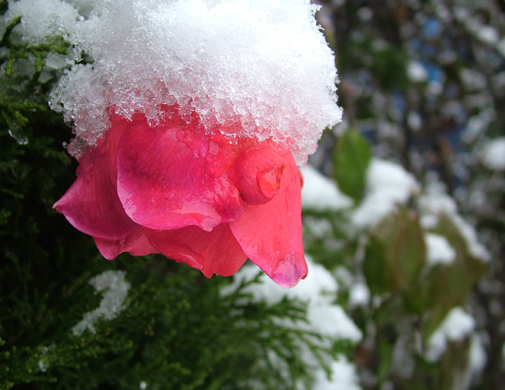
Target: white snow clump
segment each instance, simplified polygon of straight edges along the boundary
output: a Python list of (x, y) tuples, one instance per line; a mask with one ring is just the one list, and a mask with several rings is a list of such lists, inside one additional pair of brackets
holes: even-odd
[(30, 44), (39, 44), (44, 43), (46, 39), (55, 36), (61, 36), (67, 40), (74, 29), (79, 16), (77, 10), (70, 4), (64, 1), (56, 0), (30, 0), (14, 1), (10, 0), (8, 9), (5, 15), (5, 19), (10, 22), (18, 16), (22, 16), (20, 25), (15, 28), (21, 34), (24, 41)]
[(356, 282), (351, 285), (349, 291), (349, 296), (348, 305), (352, 308), (361, 306), (366, 307), (370, 302), (371, 297), (371, 293), (366, 283), (360, 282)]
[(428, 265), (442, 264), (447, 265), (451, 264), (455, 261), (456, 257), (456, 252), (449, 243), (445, 237), (436, 234), (428, 233), (425, 237), (426, 244), (427, 248), (427, 261)]
[[(292, 299), (297, 299), (308, 303), (307, 323), (303, 322), (278, 324), (280, 325), (302, 329), (316, 332), (322, 336), (359, 342), (362, 337), (361, 332), (340, 306), (333, 303), (338, 289), (338, 285), (334, 277), (322, 266), (312, 262), (310, 257), (306, 256), (307, 263), (310, 271), (306, 279), (302, 280), (295, 288), (289, 289), (283, 288), (272, 282), (263, 272), (260, 277), (260, 283), (256, 283), (246, 288), (245, 292), (252, 293), (254, 301), (264, 301), (271, 305), (277, 304), (285, 297)], [(236, 290), (243, 280), (251, 280), (260, 272), (256, 267), (244, 266), (234, 275), (233, 283), (222, 289), (222, 294), (226, 295)]]
[[(278, 304), (283, 298), (297, 299), (307, 303), (307, 322), (278, 319), (277, 325), (292, 329), (298, 329), (315, 333), (322, 337), (319, 342), (329, 346), (328, 341), (335, 340), (348, 340), (354, 343), (361, 341), (362, 333), (340, 306), (334, 303), (338, 289), (338, 285), (333, 275), (321, 265), (314, 263), (310, 257), (306, 256), (307, 264), (311, 270), (306, 279), (301, 281), (295, 288), (287, 289), (280, 287), (255, 267), (247, 265), (241, 268), (233, 277), (233, 283), (223, 288), (220, 293), (225, 296), (236, 290), (243, 281), (250, 281), (260, 273), (259, 283), (255, 283), (245, 288), (243, 292), (252, 294), (252, 300), (256, 302), (264, 301), (270, 305)], [(316, 378), (313, 390), (324, 390), (332, 388), (336, 385), (341, 386), (342, 390), (359, 390), (355, 366), (342, 355), (335, 361), (329, 362), (331, 371), (330, 379), (326, 376), (326, 372), (320, 368), (319, 363), (307, 349), (302, 348), (303, 359), (309, 364), (313, 364)], [(275, 360), (275, 354), (272, 350), (272, 360)]]
[(352, 207), (353, 203), (352, 199), (341, 192), (334, 181), (326, 177), (309, 164), (308, 166), (301, 170), (304, 180), (304, 184), (302, 188), (302, 208), (317, 210), (321, 211), (326, 210), (339, 210)]
[(454, 225), (459, 231), (461, 235), (465, 240), (470, 254), (484, 262), (490, 261), (490, 252), (479, 242), (475, 228), (462, 218), (458, 213), (458, 209), (454, 199), (445, 193), (440, 183), (435, 181), (427, 186), (424, 194), (419, 197), (419, 204), (421, 211), (421, 223), (425, 229), (429, 229), (434, 228), (438, 222), (440, 217), (444, 215), (451, 219)]
[(414, 60), (413, 60), (408, 63), (407, 70), (407, 74), (411, 81), (416, 82), (424, 82), (428, 80), (428, 73), (426, 69), (421, 62)]
[(315, 373), (315, 382), (311, 390), (359, 390), (362, 388), (359, 384), (359, 378), (356, 371), (356, 366), (352, 363), (343, 355), (339, 355), (338, 360), (331, 363), (330, 371), (330, 379), (328, 379), (326, 372), (319, 368)]
[(101, 318), (103, 318), (110, 321), (117, 317), (126, 307), (124, 303), (128, 292), (131, 286), (125, 279), (125, 271), (106, 271), (89, 280), (89, 284), (95, 288), (96, 292), (100, 292), (106, 290), (103, 295), (103, 298), (98, 308), (90, 312), (84, 314), (82, 320), (71, 329), (75, 336), (80, 336), (86, 329), (95, 334), (94, 324)]
[(401, 165), (391, 162), (375, 158), (373, 158), (368, 169), (366, 181), (367, 192), (359, 207), (355, 211), (352, 216), (352, 221), (358, 226), (365, 227), (372, 226), (379, 222), (383, 217), (392, 212), (397, 204), (404, 204), (409, 200), (410, 196), (419, 190), (419, 186), (414, 177), (404, 169)]
[(485, 166), (492, 170), (501, 171), (505, 171), (505, 137), (498, 137), (494, 139), (489, 141), (484, 147), (482, 154), (481, 160)]
[(181, 115), (189, 121), (189, 115), (196, 115), (208, 133), (221, 132), (230, 138), (251, 137), (261, 141), (269, 139), (291, 148), (299, 164), (305, 163), (308, 155), (314, 152), (322, 131), (341, 121), (342, 111), (337, 105), (336, 88), (337, 76), (333, 55), (313, 15), (318, 8), (307, 0), (128, 0), (117, 2), (106, 0), (87, 1), (39, 0), (10, 1), (9, 18), (23, 15), (21, 28), (24, 39), (36, 43), (45, 37), (61, 35), (75, 46), (75, 53), (83, 52), (93, 61), (89, 65), (77, 64), (62, 78), (51, 99), (51, 108), (64, 113), (66, 120), (73, 123), (78, 141), (74, 143), (74, 154), (79, 155), (79, 143), (94, 145), (108, 127), (108, 115), (112, 111), (127, 119), (138, 113), (144, 115), (155, 125), (168, 107), (177, 107)]
[(444, 320), (437, 330), (430, 336), (425, 354), (426, 359), (433, 362), (438, 361), (445, 351), (447, 347), (447, 342), (451, 341), (455, 342), (460, 341), (471, 334), (475, 327), (475, 319), (460, 307), (455, 307), (449, 312)]

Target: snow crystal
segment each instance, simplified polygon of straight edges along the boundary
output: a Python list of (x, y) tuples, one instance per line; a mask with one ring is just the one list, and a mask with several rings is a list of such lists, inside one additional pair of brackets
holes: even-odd
[(473, 331), (475, 327), (475, 319), (460, 307), (455, 307), (449, 312), (444, 320), (437, 330), (432, 334), (428, 340), (427, 348), (425, 352), (425, 357), (432, 362), (437, 361), (442, 356), (446, 349), (448, 341), (461, 341)]
[(98, 293), (105, 290), (100, 306), (96, 309), (83, 315), (83, 319), (73, 327), (72, 331), (75, 336), (80, 336), (87, 328), (90, 332), (95, 333), (94, 324), (101, 318), (108, 320), (112, 320), (118, 316), (120, 312), (124, 310), (126, 306), (124, 304), (130, 285), (125, 279), (125, 271), (106, 271), (89, 280), (89, 284), (93, 286)]
[(8, 9), (5, 16), (8, 23), (17, 17), (22, 16), (21, 23), (14, 30), (21, 34), (24, 41), (31, 44), (39, 44), (44, 43), (45, 39), (52, 36), (62, 36), (67, 39), (75, 27), (78, 17), (78, 13), (71, 4), (58, 0), (26, 0), (14, 1), (10, 0)]
[(368, 170), (366, 182), (367, 188), (366, 194), (360, 205), (355, 211), (352, 216), (352, 221), (359, 226), (371, 226), (377, 223), (385, 216), (394, 210), (396, 204), (402, 204), (406, 203), (411, 195), (420, 188), (414, 177), (404, 169), (401, 165), (375, 158), (371, 162)]
[(456, 252), (450, 245), (446, 238), (440, 235), (428, 233), (425, 237), (427, 248), (427, 261), (429, 265), (442, 264), (447, 265), (453, 263), (456, 258)]
[(505, 137), (499, 137), (489, 141), (484, 147), (481, 157), (483, 164), (490, 169), (494, 170), (501, 171), (505, 170)]
[(331, 371), (329, 380), (325, 371), (321, 369), (317, 370), (315, 374), (315, 382), (312, 388), (314, 390), (360, 390), (359, 381), (355, 365), (347, 360), (347, 358), (343, 355), (339, 355), (338, 360), (333, 362), (330, 368)]
[(302, 208), (305, 208), (319, 210), (339, 210), (351, 207), (354, 201), (340, 191), (334, 181), (329, 179), (323, 175), (313, 167), (309, 165), (301, 171), (304, 179), (304, 184), (302, 188)]
[(96, 1), (97, 0), (65, 0), (69, 3), (73, 4), (73, 5), (78, 11), (81, 16), (88, 18), (90, 13), (93, 8)]
[[(336, 104), (336, 88), (337, 76), (333, 55), (313, 15), (316, 8), (307, 0), (270, 0), (245, 1), (227, 0), (128, 0), (120, 3), (106, 0), (72, 2), (82, 15), (75, 21), (78, 13), (69, 3), (57, 0), (22, 0), (16, 3), (16, 10), (28, 16), (30, 3), (40, 4), (43, 25), (34, 27), (34, 32), (23, 30), (27, 38), (66, 31), (70, 41), (94, 60), (92, 66), (75, 65), (52, 94), (51, 107), (64, 113), (66, 119), (73, 123), (77, 137), (92, 145), (108, 126), (107, 109), (127, 118), (136, 113), (144, 114), (152, 123), (157, 123), (167, 106), (177, 106), (183, 118), (196, 113), (207, 132), (223, 132), (232, 140), (237, 137), (253, 137), (261, 141), (269, 138), (292, 149), (299, 163), (305, 163), (308, 154), (313, 153), (322, 131), (341, 120), (342, 111)], [(58, 8), (58, 14), (48, 27), (45, 15), (52, 15)], [(78, 146), (73, 154), (79, 155)]]
[(410, 79), (414, 82), (422, 82), (427, 81), (428, 77), (428, 73), (426, 69), (422, 64), (421, 62), (415, 60), (411, 60), (413, 61), (410, 61), (407, 67), (407, 74)]

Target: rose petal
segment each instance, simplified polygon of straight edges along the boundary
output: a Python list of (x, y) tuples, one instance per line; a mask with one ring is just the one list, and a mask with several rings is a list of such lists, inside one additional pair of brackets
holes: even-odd
[(279, 193), (269, 202), (259, 206), (248, 205), (240, 218), (230, 223), (230, 227), (237, 240), (248, 257), (279, 285), (285, 287), (292, 287), (307, 275), (307, 267), (304, 257), (302, 238), (301, 211), (301, 175), (290, 152), (282, 156), (288, 163), (282, 174)]
[(167, 257), (186, 264), (201, 271), (206, 277), (210, 277), (214, 274), (225, 276), (230, 276), (237, 272), (247, 259), (246, 255), (231, 232), (228, 224), (222, 224), (214, 228), (211, 232), (207, 232), (195, 226), (190, 226), (176, 230), (160, 231), (145, 229), (146, 234), (149, 240), (161, 253)]
[(265, 203), (271, 200), (278, 192), (280, 188), (280, 181), (282, 173), (287, 163), (281, 156), (270, 147), (265, 147), (260, 149), (250, 150), (238, 156), (231, 171), (231, 176), (241, 195), (245, 202), (256, 205)]
[(117, 195), (115, 183), (112, 178), (116, 175), (110, 169), (108, 151), (103, 145), (87, 153), (81, 160), (77, 173), (77, 179), (61, 199), (56, 202), (53, 208), (64, 215), (73, 226), (82, 232), (95, 237), (111, 240), (119, 240), (125, 238), (133, 232), (136, 225), (125, 213)]
[(233, 161), (234, 155), (230, 148), (228, 140), (204, 136), (195, 128), (184, 128), (170, 124), (150, 127), (146, 120), (137, 120), (127, 126), (120, 143), (118, 158), (118, 194), (125, 210), (132, 220), (145, 227), (163, 230), (180, 228), (191, 225), (195, 225), (209, 231), (217, 225), (237, 218), (243, 211), (243, 206), (236, 188), (225, 173)]
[(120, 253), (127, 252), (134, 256), (143, 256), (154, 253), (161, 253), (155, 248), (154, 248), (148, 240), (142, 228), (138, 227), (134, 232), (125, 238), (120, 240), (110, 240), (94, 237), (95, 243), (102, 255), (108, 260), (114, 260)]

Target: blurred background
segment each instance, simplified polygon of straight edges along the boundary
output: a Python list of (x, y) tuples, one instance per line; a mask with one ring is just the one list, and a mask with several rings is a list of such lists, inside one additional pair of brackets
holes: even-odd
[[(339, 102), (344, 108), (344, 121), (326, 133), (310, 163), (327, 176), (335, 179), (340, 187), (364, 213), (350, 216), (352, 228), (332, 227), (343, 231), (325, 246), (335, 246), (335, 256), (340, 256), (350, 230), (366, 231), (366, 243), (359, 244), (339, 260), (356, 277), (361, 274), (372, 296), (372, 302), (350, 311), (364, 333), (364, 340), (354, 354), (363, 388), (406, 389), (465, 388), (504, 389), (504, 331), (504, 199), (505, 139), (504, 134), (505, 61), (505, 3), (501, 1), (430, 0), (386, 1), (335, 0), (321, 3), (317, 17), (335, 54), (340, 77)], [(409, 173), (419, 185), (408, 198), (397, 193), (396, 203), (403, 205), (379, 224), (370, 216), (384, 205), (384, 198), (376, 196), (381, 187), (406, 188), (393, 179), (394, 172), (372, 172), (374, 158), (392, 161)], [(447, 326), (444, 356), (430, 356), (429, 349), (439, 335), (440, 324), (437, 318), (452, 312), (455, 307), (461, 307), (470, 315), (473, 329), (464, 336), (455, 334), (465, 326), (463, 316)], [(443, 257), (444, 250), (434, 238), (444, 237), (456, 251), (451, 262), (429, 259), (425, 265), (415, 265), (421, 247), (402, 248), (402, 243), (413, 239), (416, 228), (423, 232), (427, 251)], [(372, 158), (366, 174), (359, 172), (370, 158), (350, 132), (355, 132), (367, 141)], [(453, 233), (457, 230), (467, 242), (468, 255), (459, 245)], [(468, 227), (458, 218), (450, 217), (452, 228), (443, 220), (457, 208)], [(484, 247), (471, 249), (468, 238), (474, 234)], [(343, 143), (354, 144), (353, 156), (345, 155)], [(321, 239), (318, 225), (314, 239), (315, 252)], [(388, 263), (391, 269), (384, 275), (376, 268)], [(351, 286), (348, 307), (353, 306), (352, 298), (357, 284)], [(364, 176), (361, 183), (347, 175)], [(372, 221), (362, 220), (365, 213)], [(468, 256), (481, 260), (473, 263)]]

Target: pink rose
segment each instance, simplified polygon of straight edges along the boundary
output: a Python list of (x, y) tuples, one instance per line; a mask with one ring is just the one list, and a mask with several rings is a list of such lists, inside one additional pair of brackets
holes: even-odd
[(251, 138), (229, 138), (216, 129), (210, 133), (194, 118), (189, 124), (173, 114), (169, 119), (162, 119), (158, 125), (150, 125), (144, 116), (138, 114), (130, 121), (110, 113), (108, 129), (95, 147), (88, 149), (80, 155), (76, 181), (53, 208), (62, 213), (75, 228), (93, 237), (99, 250), (105, 258), (112, 260), (124, 251), (136, 256), (159, 253), (200, 270), (207, 278), (214, 274), (229, 276), (235, 273), (249, 258), (278, 284), (284, 287), (292, 287), (308, 274), (303, 252), (301, 218), (301, 175), (290, 150), (270, 141), (260, 142)]

